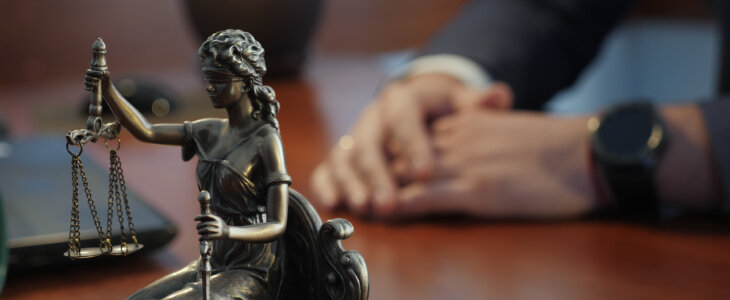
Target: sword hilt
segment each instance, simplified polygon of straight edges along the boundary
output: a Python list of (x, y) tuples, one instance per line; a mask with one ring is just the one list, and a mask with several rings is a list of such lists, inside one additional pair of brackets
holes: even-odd
[[(200, 243), (200, 252), (202, 261), (201, 262), (200, 269), (203, 292), (203, 300), (210, 299), (210, 276), (212, 269), (210, 262), (210, 257), (212, 250), (212, 246), (210, 242), (211, 241), (203, 240)], [(210, 214), (210, 202), (211, 198), (210, 194), (205, 190), (203, 190), (199, 193), (198, 200), (200, 204), (201, 214)]]
[(205, 190), (203, 190), (199, 193), (198, 200), (200, 204), (201, 214), (210, 214), (210, 204), (211, 198), (210, 193)]

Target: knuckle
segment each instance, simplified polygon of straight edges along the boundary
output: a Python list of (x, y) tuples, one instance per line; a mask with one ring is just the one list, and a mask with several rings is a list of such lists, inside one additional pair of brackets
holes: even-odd
[(359, 166), (364, 170), (370, 170), (378, 168), (376, 167), (382, 162), (371, 152), (373, 151), (365, 151), (365, 152), (355, 157), (355, 161), (356, 161), (358, 166)]
[(310, 184), (314, 190), (318, 191), (323, 184), (327, 184), (329, 181), (329, 174), (328, 176), (329, 171), (328, 167), (327, 167), (322, 164), (321, 165), (317, 167), (314, 171), (310, 181)]
[(392, 122), (400, 122), (406, 119), (407, 121), (409, 115), (413, 115), (415, 111), (414, 99), (412, 97), (401, 94), (398, 99), (394, 99), (387, 104), (383, 105), (383, 111), (388, 120)]
[(335, 148), (333, 151), (332, 159), (333, 158), (335, 164), (341, 165), (342, 164), (346, 164), (352, 161), (353, 157), (355, 154), (355, 149), (344, 150), (336, 146), (336, 150)]
[(400, 81), (396, 81), (389, 84), (384, 88), (378, 97), (377, 96), (376, 102), (384, 103), (388, 103), (390, 99), (391, 98), (400, 90), (402, 89), (402, 84)]
[(384, 162), (379, 160), (375, 156), (370, 156), (362, 159), (360, 163), (360, 168), (363, 174), (367, 177), (369, 182), (375, 183), (380, 181), (384, 178), (390, 177)]

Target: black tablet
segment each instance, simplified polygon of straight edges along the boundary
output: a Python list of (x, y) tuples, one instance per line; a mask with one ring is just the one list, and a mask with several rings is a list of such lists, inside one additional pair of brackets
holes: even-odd
[[(64, 255), (68, 248), (72, 201), (71, 156), (66, 152), (64, 136), (54, 137), (37, 137), (8, 141), (0, 141), (0, 193), (4, 206), (10, 269), (34, 267), (68, 263), (70, 259)], [(128, 188), (127, 196), (138, 238), (145, 247), (139, 252), (146, 252), (164, 245), (174, 237), (176, 229), (173, 223), (140, 198), (133, 190)], [(109, 171), (96, 163), (91, 159), (85, 159), (83, 163), (96, 205), (102, 228), (106, 231)], [(83, 186), (79, 183), (80, 240), (83, 247), (99, 247), (99, 236), (83, 191)], [(112, 244), (117, 244), (120, 240), (120, 231), (116, 211), (114, 216)]]

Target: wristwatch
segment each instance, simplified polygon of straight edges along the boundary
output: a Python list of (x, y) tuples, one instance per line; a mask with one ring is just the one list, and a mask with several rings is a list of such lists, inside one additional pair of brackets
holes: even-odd
[(603, 195), (614, 203), (614, 208), (619, 215), (631, 219), (648, 218), (657, 217), (659, 212), (657, 195), (654, 180), (656, 168), (668, 143), (667, 131), (663, 121), (650, 102), (637, 102), (613, 107), (607, 111), (599, 118), (592, 118), (588, 125), (591, 132), (591, 152), (598, 181), (605, 188)]

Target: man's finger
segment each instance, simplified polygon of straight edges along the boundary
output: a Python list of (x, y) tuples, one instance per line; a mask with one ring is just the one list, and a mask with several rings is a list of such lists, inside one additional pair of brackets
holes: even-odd
[(514, 96), (510, 86), (503, 82), (497, 82), (484, 89), (479, 89), (467, 88), (454, 90), (452, 94), (452, 100), (457, 110), (464, 112), (468, 112), (477, 109), (508, 110), (512, 108)]
[(354, 149), (344, 150), (338, 149), (334, 151), (333, 160), (331, 164), (334, 175), (335, 182), (342, 193), (341, 195), (346, 205), (352, 210), (360, 214), (365, 215), (369, 213), (369, 202), (368, 204), (369, 190), (358, 173), (354, 168), (352, 157)]
[(469, 209), (468, 200), (464, 198), (472, 187), (468, 182), (457, 178), (446, 179), (428, 182), (418, 182), (404, 187), (399, 190), (398, 199), (397, 216), (412, 217), (422, 216), (435, 213), (469, 213)]
[(316, 197), (322, 205), (329, 209), (334, 209), (339, 205), (338, 198), (340, 197), (338, 189), (338, 185), (336, 181), (333, 177), (333, 171), (328, 161), (324, 161), (317, 166), (313, 173), (311, 183), (311, 187)]
[(376, 214), (386, 216), (392, 214), (395, 208), (395, 191), (396, 187), (393, 177), (388, 169), (385, 155), (382, 147), (380, 143), (371, 143), (361, 146), (355, 158), (355, 163), (361, 173), (362, 177), (369, 187), (370, 191), (370, 195), (373, 201), (373, 209)]
[(419, 102), (413, 99), (414, 95), (405, 90), (394, 90), (388, 94), (388, 98), (380, 100), (390, 102), (382, 108), (385, 116), (385, 127), (388, 131), (385, 135), (391, 145), (395, 153), (401, 156), (405, 156), (410, 157), (408, 164), (413, 177), (422, 180), (429, 178), (433, 174), (434, 156), (430, 142), (424, 109)]

